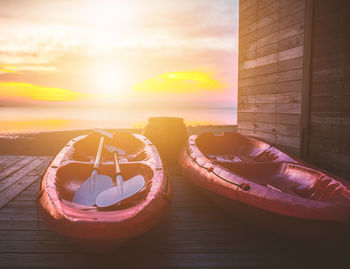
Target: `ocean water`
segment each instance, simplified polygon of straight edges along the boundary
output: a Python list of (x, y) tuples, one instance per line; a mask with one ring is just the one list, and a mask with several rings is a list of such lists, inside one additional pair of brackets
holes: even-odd
[(148, 117), (162, 116), (183, 117), (187, 126), (212, 125), (233, 125), (237, 123), (236, 108), (232, 107), (220, 108), (222, 107), (210, 107), (190, 108), (186, 107), (140, 108), (100, 107), (63, 107), (39, 106), (37, 107), (34, 106), (30, 107), (0, 107), (0, 133), (4, 134), (9, 133), (19, 133), (83, 129), (98, 128), (142, 128), (146, 123)]

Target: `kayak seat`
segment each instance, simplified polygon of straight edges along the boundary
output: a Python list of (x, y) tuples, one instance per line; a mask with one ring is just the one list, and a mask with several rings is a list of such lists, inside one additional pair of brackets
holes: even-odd
[[(120, 155), (121, 158), (125, 158), (131, 161), (137, 161), (133, 159), (137, 158), (139, 162), (143, 156), (145, 161), (147, 158), (147, 156), (142, 154), (145, 149), (145, 144), (141, 141), (131, 134), (127, 132), (117, 132), (112, 139), (108, 138), (105, 139), (105, 144), (110, 145), (122, 150), (126, 153), (124, 155)], [(99, 141), (101, 135), (96, 132), (94, 132), (88, 135), (84, 139), (77, 141), (71, 149), (67, 157), (70, 160), (80, 161), (87, 162), (93, 162), (95, 159), (98, 145)], [(104, 149), (102, 152), (101, 162), (113, 161), (113, 154)]]
[(319, 200), (325, 200), (329, 201), (333, 200), (350, 200), (350, 190), (338, 181), (329, 177), (328, 178), (325, 174), (319, 178), (319, 179), (313, 191), (310, 196), (312, 199)]

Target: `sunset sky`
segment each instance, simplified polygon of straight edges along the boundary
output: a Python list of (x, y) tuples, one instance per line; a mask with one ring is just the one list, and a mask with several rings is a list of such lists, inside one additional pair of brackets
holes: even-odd
[(98, 1), (76, 0), (47, 1), (29, 0), (0, 0), (0, 100), (3, 105), (14, 101), (29, 102), (55, 101), (128, 103), (139, 102), (161, 102), (171, 104), (180, 103), (186, 105), (211, 104), (227, 106), (234, 106), (236, 101), (236, 80), (238, 0), (158, 0)]

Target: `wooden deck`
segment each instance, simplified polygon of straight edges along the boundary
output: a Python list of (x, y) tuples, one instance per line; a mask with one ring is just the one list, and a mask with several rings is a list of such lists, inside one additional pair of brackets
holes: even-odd
[(332, 247), (308, 247), (291, 243), (257, 231), (229, 216), (189, 184), (180, 174), (176, 167), (170, 167), (171, 177), (174, 188), (174, 199), (170, 210), (165, 219), (150, 231), (142, 236), (107, 254), (99, 254), (89, 253), (47, 229), (44, 223), (37, 214), (35, 198), (38, 183), (42, 173), (52, 157), (26, 156), (6, 156), (2, 155), (0, 161), (0, 268), (75, 268), (84, 267), (107, 268), (112, 266), (118, 268), (172, 268), (176, 267), (191, 268), (308, 268), (316, 267), (335, 268), (350, 268), (348, 249), (344, 246)]

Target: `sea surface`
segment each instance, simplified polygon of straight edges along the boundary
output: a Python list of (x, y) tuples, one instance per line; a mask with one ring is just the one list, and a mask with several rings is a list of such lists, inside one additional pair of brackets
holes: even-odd
[(53, 107), (47, 106), (43, 107), (37, 106), (39, 107), (0, 107), (0, 132), (2, 135), (19, 133), (69, 130), (99, 128), (142, 128), (146, 123), (148, 117), (163, 116), (180, 117), (184, 118), (186, 126), (215, 125), (233, 125), (237, 123), (236, 107), (210, 107), (190, 108), (186, 107), (140, 108), (122, 108), (107, 106), (109, 107)]

